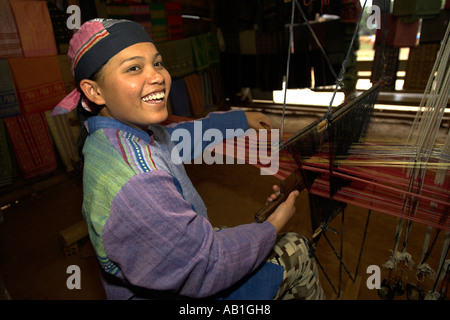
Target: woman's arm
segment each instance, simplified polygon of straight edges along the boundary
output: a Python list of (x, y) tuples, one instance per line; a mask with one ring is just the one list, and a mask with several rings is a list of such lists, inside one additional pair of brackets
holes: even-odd
[[(180, 149), (185, 148), (187, 142), (182, 139), (189, 137), (190, 152), (184, 152), (180, 155), (182, 162), (190, 161), (198, 156), (204, 151), (206, 147), (211, 147), (227, 139), (240, 136), (246, 133), (249, 128), (256, 129), (262, 129), (271, 128), (271, 123), (269, 118), (264, 114), (257, 112), (245, 112), (238, 110), (224, 112), (216, 112), (210, 113), (207, 117), (193, 121), (189, 121), (172, 124), (166, 127), (176, 147)], [(212, 141), (204, 135), (207, 130), (212, 130), (212, 136), (218, 136), (223, 139), (216, 141)]]

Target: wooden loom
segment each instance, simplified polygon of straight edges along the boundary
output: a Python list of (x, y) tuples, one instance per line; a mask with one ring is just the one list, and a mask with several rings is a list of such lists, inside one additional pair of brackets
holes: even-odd
[[(404, 152), (407, 147), (400, 145), (384, 145), (371, 141), (365, 141), (368, 120), (371, 116), (380, 87), (384, 83), (378, 83), (349, 104), (333, 112), (328, 119), (321, 118), (290, 138), (286, 143), (282, 158), (286, 159), (286, 151), (291, 155), (297, 166), (288, 169), (284, 165), (281, 175), (283, 194), (276, 200), (256, 213), (255, 218), (258, 222), (264, 221), (288, 195), (293, 189), (308, 190), (313, 234), (312, 241), (315, 247), (322, 234), (332, 247), (326, 235), (329, 223), (349, 204), (374, 211), (398, 217), (398, 221), (416, 222), (448, 232), (450, 228), (449, 210), (450, 206), (450, 177), (448, 169), (449, 163), (440, 163), (438, 152), (431, 157), (423, 180), (411, 178), (404, 166), (415, 167), (410, 161), (412, 153)], [(349, 293), (348, 289), (357, 291), (361, 278), (356, 272), (352, 276), (344, 264), (342, 266), (350, 277), (343, 294), (330, 283), (337, 295), (346, 298)], [(435, 183), (436, 173), (442, 169), (447, 170), (442, 183)], [(354, 119), (357, 127), (348, 125), (348, 119)], [(332, 248), (342, 264), (342, 256)], [(441, 259), (438, 269), (442, 271), (444, 261)], [(349, 134), (351, 139), (345, 139), (342, 134)], [(443, 249), (444, 254), (448, 246), (448, 240)], [(286, 178), (286, 172), (291, 172)]]
[[(376, 150), (376, 145), (372, 142), (360, 143), (366, 135), (380, 88), (385, 84), (381, 81), (349, 103), (336, 109), (330, 114), (318, 119), (296, 134), (285, 134), (290, 137), (279, 151), (280, 168), (274, 176), (280, 179), (283, 193), (278, 199), (260, 210), (255, 215), (256, 222), (263, 222), (287, 196), (294, 189), (307, 190), (310, 196), (312, 225), (314, 232), (311, 240), (317, 241), (332, 219), (339, 214), (346, 204), (351, 204), (412, 221), (418, 222), (448, 231), (449, 227), (448, 211), (450, 204), (448, 197), (449, 193), (449, 178), (447, 174), (444, 184), (436, 186), (428, 176), (422, 191), (418, 193), (410, 188), (410, 179), (404, 171), (402, 165), (409, 154), (402, 156), (395, 153), (390, 155), (392, 161), (384, 160), (389, 166), (373, 166), (373, 154), (370, 161), (362, 160), (361, 150)], [(252, 163), (252, 148), (255, 151), (262, 146), (271, 149), (266, 140), (260, 142), (257, 137), (226, 139), (222, 145), (213, 146), (215, 151), (224, 153), (228, 150), (245, 150), (245, 152), (235, 152), (234, 156), (243, 163), (248, 163), (260, 168), (267, 166), (260, 162)], [(169, 116), (168, 122), (178, 122), (192, 119)], [(351, 279), (347, 284), (361, 282), (360, 277), (349, 275)], [(356, 123), (357, 125), (349, 125), (349, 119)], [(427, 172), (431, 176), (434, 170)], [(346, 134), (350, 139), (343, 139)], [(259, 144), (258, 148), (251, 147)], [(412, 212), (417, 207), (417, 212)], [(404, 200), (409, 199), (409, 203)]]
[[(448, 171), (450, 161), (436, 153), (430, 153), (426, 161), (411, 161), (411, 147), (403, 145), (389, 145), (364, 139), (368, 130), (374, 108), (380, 89), (387, 81), (380, 81), (348, 104), (335, 109), (292, 136), (286, 141), (281, 143), (282, 148), (279, 150), (280, 170), (274, 175), (282, 180), (282, 193), (279, 198), (257, 212), (254, 217), (258, 223), (264, 221), (288, 195), (294, 189), (307, 190), (310, 196), (312, 228), (313, 228), (312, 241), (316, 242), (323, 234), (325, 238), (328, 225), (343, 209), (347, 203), (397, 217), (408, 222), (418, 222), (448, 232), (450, 231), (450, 222), (448, 218), (450, 207), (450, 179)], [(233, 144), (237, 149), (246, 149), (243, 161), (261, 168), (263, 164), (249, 162), (251, 150), (250, 146), (261, 142), (249, 139), (249, 140), (230, 139), (223, 144)], [(446, 171), (441, 182), (436, 184), (434, 177), (437, 171)], [(227, 145), (222, 148), (216, 146), (214, 151), (231, 150)], [(354, 277), (346, 270), (353, 282), (357, 282), (356, 273)]]
[[(263, 222), (293, 189), (307, 189), (310, 194), (354, 205), (414, 221), (450, 232), (450, 222), (448, 218), (450, 206), (450, 177), (448, 172), (441, 186), (434, 183), (436, 169), (428, 170), (424, 182), (419, 187), (418, 182), (412, 181), (404, 167), (410, 160), (411, 155), (407, 153), (395, 153), (402, 150), (400, 145), (389, 146), (392, 153), (387, 154), (386, 147), (370, 142), (359, 143), (367, 131), (368, 125), (380, 87), (383, 83), (379, 82), (350, 103), (332, 112), (328, 118), (322, 117), (291, 137), (285, 144), (285, 148), (292, 156), (297, 165), (290, 175), (283, 182), (283, 196), (256, 213), (255, 218), (258, 222)], [(316, 222), (313, 229), (319, 228), (327, 219), (317, 218), (323, 214), (317, 213), (312, 217)], [(437, 153), (430, 161), (430, 166), (435, 164), (439, 170)], [(382, 152), (377, 155), (377, 147)], [(353, 119), (353, 124), (348, 122)]]
[[(419, 222), (428, 226), (423, 255), (428, 244), (431, 227), (447, 232), (438, 268), (438, 274), (442, 272), (445, 259), (449, 252), (450, 210), (450, 144), (448, 136), (445, 145), (436, 152), (435, 148), (436, 130), (439, 126), (450, 95), (449, 68), (448, 64), (450, 45), (448, 40), (450, 27), (445, 36), (419, 110), (431, 134), (424, 130), (419, 133), (427, 138), (408, 139), (409, 145), (381, 145), (377, 142), (363, 141), (381, 83), (374, 84), (372, 88), (347, 105), (325, 115), (289, 139), (283, 146), (291, 154), (297, 165), (293, 172), (282, 182), (282, 193), (279, 198), (257, 212), (255, 218), (258, 223), (264, 221), (289, 194), (294, 189), (307, 189), (310, 196), (310, 205), (312, 225), (314, 232), (312, 236), (314, 244), (325, 233), (331, 220), (349, 203), (366, 209), (384, 213), (398, 217), (397, 231), (393, 254), (385, 265), (392, 271), (406, 256), (406, 244), (412, 222)], [(399, 239), (405, 219), (407, 223), (404, 247), (400, 253), (397, 249)], [(361, 280), (349, 273), (335, 249), (331, 247), (354, 283)], [(436, 294), (437, 276), (431, 295)], [(364, 244), (363, 238), (360, 255)], [(414, 129), (421, 128), (415, 124)]]
[[(441, 174), (439, 186), (430, 178), (436, 174), (429, 169), (433, 163), (439, 163), (442, 171), (449, 168), (449, 161), (440, 159), (426, 149), (434, 148), (434, 140), (430, 139), (431, 143), (418, 145), (417, 155), (425, 153), (426, 160), (417, 156), (411, 165), (412, 154), (406, 150), (409, 146), (388, 145), (389, 150), (384, 150), (374, 142), (366, 141), (364, 145), (359, 144), (366, 135), (380, 87), (390, 81), (382, 78), (378, 83), (374, 83), (371, 88), (349, 103), (334, 110), (330, 106), (327, 114), (288, 139), (285, 143), (281, 142), (281, 146), (288, 151), (297, 165), (293, 173), (283, 181), (283, 193), (279, 199), (256, 213), (255, 218), (261, 223), (281, 203), (294, 188), (308, 190), (309, 194), (329, 199), (332, 207), (335, 202), (350, 203), (363, 207), (450, 231), (450, 221), (447, 217), (450, 205), (449, 188), (449, 176)], [(447, 104), (449, 87), (443, 88), (443, 93), (432, 89), (432, 82), (444, 83), (441, 75), (435, 76), (442, 61), (440, 73), (446, 73), (450, 47), (447, 40), (449, 36), (449, 30), (447, 30), (424, 96), (441, 94), (441, 103)], [(361, 14), (339, 76), (336, 80), (335, 94), (338, 89), (346, 67), (347, 59), (357, 33), (361, 19)], [(315, 212), (313, 219), (313, 231), (335, 215), (330, 212), (326, 218), (319, 212)], [(293, 22), (295, 5), (309, 28), (309, 24), (297, 1), (292, 0), (292, 9), (291, 26)], [(289, 43), (288, 64), (293, 44)], [(420, 108), (427, 107), (423, 99)], [(289, 78), (289, 67), (285, 76)], [(384, 47), (385, 29), (382, 41)], [(322, 47), (317, 39), (317, 46)], [(311, 28), (312, 36), (316, 38)], [(385, 67), (383, 60), (383, 75)], [(364, 3), (363, 12), (367, 3)]]

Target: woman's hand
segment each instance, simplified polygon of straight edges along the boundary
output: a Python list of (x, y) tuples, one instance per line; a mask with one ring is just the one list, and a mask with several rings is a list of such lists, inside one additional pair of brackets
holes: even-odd
[(277, 185), (273, 185), (273, 189), (274, 193), (270, 195), (267, 199), (266, 203), (264, 204), (266, 205), (275, 200), (276, 200), (276, 199), (280, 194), (280, 187)]
[(272, 129), (272, 125), (270, 120), (265, 114), (258, 112), (244, 112), (247, 118), (249, 128), (257, 129)]
[[(291, 192), (285, 201), (279, 205), (275, 211), (268, 217), (266, 221), (272, 223), (278, 234), (283, 228), (289, 221), (295, 213), (295, 203), (296, 199), (299, 194), (299, 190), (296, 190)], [(266, 204), (276, 199), (280, 193), (280, 188), (274, 184), (273, 189), (274, 193), (268, 198)]]

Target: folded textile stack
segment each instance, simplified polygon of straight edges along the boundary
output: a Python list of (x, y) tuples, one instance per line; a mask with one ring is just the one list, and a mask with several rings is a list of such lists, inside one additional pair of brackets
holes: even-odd
[(11, 140), (15, 156), (19, 167), (25, 179), (47, 174), (56, 170), (57, 166), (57, 162), (52, 142), (45, 117), (43, 113), (33, 113), (20, 116), (5, 118), (4, 121)]
[(51, 135), (65, 167), (68, 172), (73, 171), (78, 164), (80, 160), (77, 147), (77, 141), (79, 129), (79, 124), (76, 115), (76, 110), (69, 113), (55, 117), (50, 116), (51, 111), (44, 112)]
[(23, 113), (43, 112), (52, 109), (66, 94), (64, 82), (61, 75), (58, 58), (55, 54), (51, 56), (46, 56), (27, 58), (11, 58), (9, 61), (13, 77), (18, 93)]
[(195, 72), (195, 65), (192, 44), (190, 38), (176, 40), (158, 43), (156, 45), (163, 58), (165, 68), (167, 69), (173, 78), (179, 78)]
[(0, 59), (0, 118), (18, 115), (20, 114), (20, 109), (18, 101), (14, 83), (10, 69), (9, 64), (7, 59)]
[(204, 100), (202, 92), (201, 83), (199, 74), (192, 74), (184, 78), (185, 80), (186, 86), (188, 93), (192, 115), (195, 117), (198, 117), (202, 115), (205, 109)]
[(168, 34), (169, 40), (173, 40), (180, 39), (184, 37), (182, 16), (181, 3), (179, 2), (165, 2), (164, 4), (165, 6), (167, 23), (168, 27)]
[(150, 11), (152, 23), (153, 40), (157, 43), (169, 40), (168, 27), (165, 8), (163, 2), (162, 4), (156, 3), (152, 3), (148, 6), (150, 6)]
[(31, 57), (51, 55), (57, 55), (57, 50), (56, 43), (51, 20), (46, 1), (11, 1), (10, 3), (17, 27), (22, 49), (25, 57)]
[(142, 25), (145, 30), (146, 30), (150, 37), (153, 37), (152, 23), (151, 18), (150, 8), (149, 5), (145, 4), (138, 4), (134, 5), (130, 5), (131, 19), (136, 22)]
[(19, 36), (16, 24), (12, 10), (8, 0), (0, 0), (0, 57), (13, 57), (22, 56), (23, 54)]

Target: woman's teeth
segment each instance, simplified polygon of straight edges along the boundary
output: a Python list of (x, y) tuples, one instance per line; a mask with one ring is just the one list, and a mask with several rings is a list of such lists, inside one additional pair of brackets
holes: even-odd
[(141, 99), (145, 102), (147, 102), (155, 100), (160, 100), (164, 98), (165, 97), (165, 93), (163, 92), (158, 92), (160, 93), (152, 94), (151, 94)]

